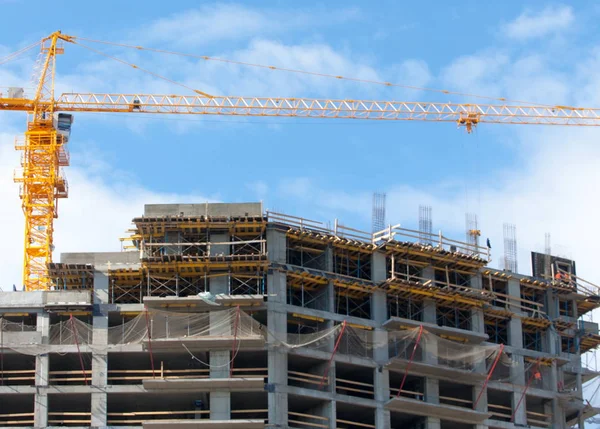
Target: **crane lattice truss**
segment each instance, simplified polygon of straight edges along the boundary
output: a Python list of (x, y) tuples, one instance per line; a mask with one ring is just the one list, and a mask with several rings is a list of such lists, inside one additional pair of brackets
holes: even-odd
[(43, 39), (41, 45), (42, 59), (35, 96), (31, 98), (0, 96), (0, 110), (28, 112), (29, 118), (25, 139), (15, 146), (23, 152), (21, 173), (14, 179), (19, 183), (25, 220), (25, 239), (23, 281), (25, 291), (49, 289), (50, 283), (46, 268), (52, 259), (54, 219), (57, 215), (58, 198), (66, 198), (68, 194), (67, 183), (60, 168), (69, 164), (64, 140), (53, 124), (53, 114), (59, 112), (114, 112), (136, 114), (176, 114), (349, 119), (392, 121), (420, 121), (453, 122), (471, 132), (479, 123), (532, 124), (570, 126), (600, 126), (600, 109), (536, 105), (483, 104), (325, 99), (227, 96), (211, 96), (196, 90), (196, 95), (160, 95), (139, 93), (120, 94), (68, 93), (54, 97), (54, 83), (57, 55), (65, 52), (62, 43), (76, 43), (76, 38), (56, 32)]

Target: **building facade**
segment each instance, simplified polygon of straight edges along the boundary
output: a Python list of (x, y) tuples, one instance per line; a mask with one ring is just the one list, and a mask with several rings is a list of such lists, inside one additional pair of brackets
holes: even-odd
[(597, 375), (582, 365), (581, 355), (600, 344), (597, 325), (583, 318), (600, 305), (597, 288), (577, 277), (566, 260), (555, 261), (548, 257), (548, 268), (536, 277), (488, 268), (489, 249), (436, 234), (391, 227), (371, 235), (336, 223), (332, 226), (284, 214), (264, 213), (261, 204), (147, 205), (143, 216), (134, 219), (130, 247), (119, 253), (65, 253), (49, 269), (54, 291), (0, 293), (0, 427), (74, 427), (297, 428), (400, 429), (569, 428), (596, 414), (596, 409), (584, 401), (582, 385)]

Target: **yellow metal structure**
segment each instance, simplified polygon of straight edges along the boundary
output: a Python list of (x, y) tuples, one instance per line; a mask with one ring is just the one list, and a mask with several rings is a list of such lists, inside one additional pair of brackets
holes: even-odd
[(66, 180), (61, 173), (60, 167), (68, 165), (68, 158), (63, 139), (53, 125), (53, 115), (57, 112), (117, 112), (135, 114), (174, 114), (316, 118), (453, 122), (470, 132), (481, 123), (526, 124), (573, 126), (600, 126), (600, 109), (537, 105), (481, 104), (351, 100), (225, 96), (211, 96), (197, 90), (196, 95), (100, 94), (68, 93), (54, 98), (54, 84), (56, 55), (64, 53), (63, 42), (74, 42), (76, 38), (56, 32), (42, 40), (43, 61), (34, 98), (0, 98), (0, 110), (29, 112), (30, 117), (24, 141), (16, 143), (16, 148), (23, 151), (22, 173), (14, 179), (22, 186), (20, 191), (25, 218), (25, 243), (23, 277), (24, 291), (48, 289), (50, 285), (47, 268), (51, 260), (53, 245), (53, 222), (57, 214), (57, 199), (67, 197), (68, 189)]
[(42, 40), (42, 65), (35, 95), (29, 102), (28, 111), (30, 115), (24, 139), (16, 143), (16, 149), (23, 151), (20, 174), (15, 174), (15, 181), (20, 184), (20, 195), (25, 216), (25, 230), (24, 253), (23, 282), (25, 290), (35, 290), (46, 289), (49, 283), (47, 268), (48, 263), (52, 262), (53, 236), (53, 222), (57, 214), (57, 202), (59, 198), (66, 198), (68, 193), (67, 183), (60, 171), (60, 167), (68, 165), (68, 157), (64, 148), (62, 136), (58, 134), (53, 125), (54, 103), (54, 83), (56, 56), (65, 52), (59, 43), (70, 39), (57, 32)]

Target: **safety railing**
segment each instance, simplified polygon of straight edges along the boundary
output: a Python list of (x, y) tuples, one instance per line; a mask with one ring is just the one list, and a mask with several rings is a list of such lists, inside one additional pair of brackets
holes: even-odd
[(34, 412), (28, 413), (6, 413), (0, 414), (0, 426), (8, 427), (13, 426), (33, 426), (34, 422)]
[(488, 403), (488, 411), (491, 415), (491, 419), (496, 420), (507, 422), (511, 421), (512, 413), (512, 408), (509, 406), (500, 405)]
[(336, 428), (339, 429), (361, 429), (365, 428), (370, 429), (376, 429), (376, 426), (373, 424), (361, 423), (359, 422), (342, 419), (336, 419)]
[[(144, 380), (156, 378), (157, 379), (206, 379), (210, 378), (210, 369), (206, 368), (186, 369), (165, 369), (162, 361), (160, 367), (154, 370), (150, 369), (116, 369), (108, 371), (108, 384), (141, 384)], [(262, 378), (268, 378), (268, 368), (232, 368), (232, 378), (264, 377)]]
[(48, 424), (52, 426), (87, 426), (91, 425), (91, 412), (48, 412)]
[(35, 375), (36, 371), (34, 368), (30, 370), (8, 370), (0, 371), (0, 386), (5, 385), (35, 385)]
[(373, 236), (371, 233), (342, 225), (336, 218), (332, 228), (325, 223), (304, 218), (273, 212), (267, 211), (267, 218), (269, 222), (283, 225), (298, 229), (302, 231), (321, 233), (334, 236), (340, 238), (359, 241), (366, 243), (373, 243)]
[(481, 258), (487, 261), (491, 260), (490, 249), (486, 247), (451, 239), (443, 235), (441, 231), (437, 234), (404, 228), (399, 224), (389, 226), (383, 230), (373, 233), (345, 226), (335, 219), (332, 227), (322, 222), (275, 212), (267, 211), (267, 220), (272, 223), (280, 224), (305, 231), (328, 234), (340, 238), (360, 241), (366, 243), (377, 244), (388, 241), (408, 241), (428, 245), (451, 252), (457, 252)]
[(79, 384), (90, 383), (91, 378), (92, 374), (92, 370), (90, 369), (84, 371), (80, 370), (71, 370), (49, 371), (49, 384), (54, 385), (62, 385)]
[(443, 235), (442, 230), (437, 234), (429, 233), (412, 229), (402, 228), (400, 224), (389, 226), (383, 230), (376, 232), (372, 234), (372, 242), (377, 243), (389, 241), (402, 241), (420, 243), (424, 245), (430, 245), (435, 248), (442, 249), (453, 253), (456, 252), (471, 256), (475, 256), (490, 261), (491, 257), (489, 248), (448, 238)]
[(530, 411), (526, 411), (527, 420), (527, 424), (532, 426), (545, 427), (552, 427), (552, 416), (549, 414), (542, 413)]
[(473, 407), (473, 401), (471, 400), (464, 399), (452, 397), (443, 396), (439, 396), (439, 400), (440, 404), (442, 404), (454, 406), (467, 408), (472, 409)]
[[(210, 419), (210, 410), (169, 410), (167, 411), (144, 411), (122, 412), (111, 412), (107, 413), (107, 424), (116, 426), (129, 425), (140, 425), (147, 421), (175, 420), (200, 419)], [(251, 419), (264, 420), (268, 419), (268, 409), (243, 409), (231, 410), (231, 420), (242, 420)]]
[(374, 385), (370, 383), (359, 382), (351, 380), (340, 378), (336, 378), (336, 393), (341, 394), (366, 398), (370, 399), (374, 399)]
[(402, 390), (398, 396), (399, 389), (390, 387), (389, 390), (390, 394), (390, 398), (395, 398), (399, 396), (417, 400), (424, 401), (425, 399), (425, 394), (422, 392), (413, 391), (405, 389), (402, 389)]
[(303, 372), (290, 370), (286, 373), (288, 373), (288, 385), (293, 386), (306, 388), (313, 389), (317, 389), (321, 386), (327, 386), (330, 384), (328, 376), (323, 381), (323, 374), (314, 374)]

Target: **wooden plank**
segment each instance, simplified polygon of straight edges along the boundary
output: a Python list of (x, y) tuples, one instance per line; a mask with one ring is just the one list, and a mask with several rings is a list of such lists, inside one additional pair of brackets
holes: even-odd
[(322, 379), (322, 375), (318, 375), (307, 373), (300, 372), (296, 371), (288, 371), (288, 374), (291, 374), (301, 376), (305, 376), (309, 378), (314, 378), (320, 380)]
[(349, 421), (346, 420), (336, 419), (336, 423), (342, 423), (351, 425), (356, 426), (374, 429), (376, 429), (376, 426), (374, 425), (367, 424)]
[(336, 378), (336, 381), (341, 381), (350, 384), (361, 386), (370, 387), (374, 387), (374, 385), (372, 384), (367, 383), (359, 382), (354, 381), (340, 378)]
[(295, 412), (288, 412), (288, 416), (289, 415), (304, 417), (316, 419), (318, 420), (329, 421), (329, 418), (326, 417), (313, 415)]
[(336, 385), (336, 390), (349, 391), (351, 392), (362, 393), (370, 395), (374, 395), (374, 392), (372, 391), (368, 391), (360, 389), (352, 388), (338, 385), (337, 387)]
[(328, 429), (329, 427), (329, 425), (320, 424), (307, 422), (288, 419), (288, 423), (294, 423), (299, 424), (303, 426), (307, 426), (319, 428)]

